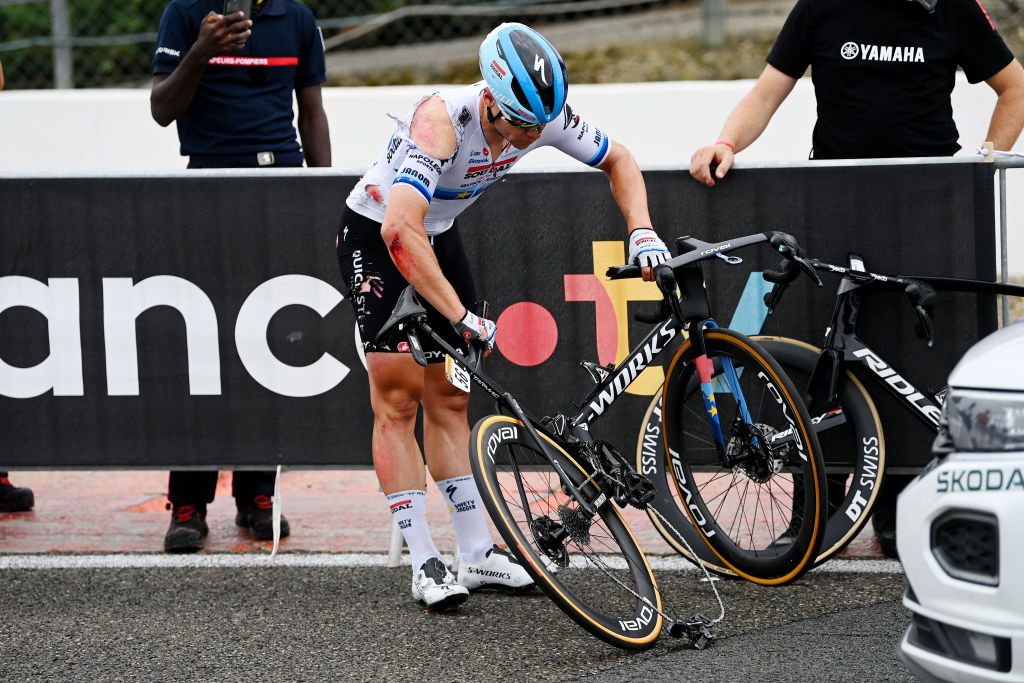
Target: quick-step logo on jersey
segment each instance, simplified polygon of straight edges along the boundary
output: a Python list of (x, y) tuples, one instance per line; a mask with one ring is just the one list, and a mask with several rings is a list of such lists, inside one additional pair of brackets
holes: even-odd
[(862, 61), (909, 62), (924, 63), (923, 48), (910, 46), (883, 46), (868, 44), (861, 44), (851, 41), (843, 44), (840, 50), (840, 54), (844, 60), (851, 61), (859, 58)]

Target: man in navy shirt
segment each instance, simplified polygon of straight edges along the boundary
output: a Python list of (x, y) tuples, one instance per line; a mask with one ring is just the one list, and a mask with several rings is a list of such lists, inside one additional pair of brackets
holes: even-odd
[[(188, 168), (287, 167), (332, 165), (329, 132), (320, 89), (326, 75), (323, 42), (311, 11), (295, 0), (255, 0), (251, 18), (239, 11), (222, 17), (223, 0), (171, 0), (161, 20), (155, 53), (151, 106), (153, 118), (163, 127), (176, 120), (182, 155), (189, 157)], [(163, 546), (167, 552), (190, 552), (202, 549), (207, 532), (206, 506), (214, 500), (217, 472), (170, 472), (168, 498), (173, 515)], [(232, 490), (237, 506), (236, 524), (249, 529), (253, 539), (264, 540), (272, 537), (271, 504), (276, 474), (272, 471), (234, 472)], [(298, 103), (299, 144), (293, 124), (292, 92)], [(281, 519), (281, 536), (289, 534), (287, 520)]]
[[(998, 150), (1011, 150), (1024, 126), (1024, 69), (1005, 44), (980, 0), (798, 0), (767, 58), (767, 65), (751, 91), (734, 107), (715, 143), (698, 149), (692, 154), (690, 172), (694, 179), (710, 187), (728, 174), (736, 153), (752, 144), (810, 65), (819, 115), (813, 131), (811, 157), (817, 159), (949, 156), (960, 149), (950, 98), (957, 68), (962, 67), (970, 83), (986, 82), (998, 96), (985, 138)], [(896, 557), (895, 512), (897, 495), (913, 476), (886, 474), (871, 518), (884, 555)], [(843, 500), (845, 485), (830, 479), (829, 500)]]
[[(155, 54), (151, 107), (153, 118), (163, 127), (177, 120), (182, 155), (190, 157), (189, 167), (302, 166), (303, 152), (309, 166), (329, 166), (331, 154), (327, 122), (321, 99), (320, 85), (325, 79), (325, 64), (322, 41), (311, 11), (294, 0), (257, 0), (251, 19), (239, 12), (226, 17), (218, 14), (222, 0), (171, 0), (161, 20)], [(292, 95), (294, 90), (298, 104), (298, 125), (303, 147), (298, 142), (293, 122)]]

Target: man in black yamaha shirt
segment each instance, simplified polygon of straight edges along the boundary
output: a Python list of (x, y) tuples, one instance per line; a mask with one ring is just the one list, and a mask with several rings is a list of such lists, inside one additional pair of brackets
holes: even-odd
[[(727, 120), (716, 142), (693, 152), (690, 171), (694, 179), (710, 187), (729, 172), (736, 153), (752, 144), (810, 65), (817, 103), (817, 121), (813, 130), (811, 158), (820, 159), (949, 156), (960, 149), (950, 98), (958, 65), (971, 83), (984, 81), (997, 93), (997, 102), (984, 141), (992, 141), (996, 150), (1011, 150), (1024, 126), (1024, 70), (1001, 38), (980, 0), (798, 0), (767, 59), (768, 64), (751, 91), (740, 101)], [(895, 500), (910, 477), (887, 475), (873, 512), (873, 523), (884, 554), (896, 558), (895, 529)]]
[[(905, 0), (798, 0), (768, 57), (768, 64), (752, 90), (734, 108), (715, 144), (697, 149), (691, 160), (691, 176), (709, 186), (727, 174), (736, 153), (754, 142), (809, 65), (816, 94), (818, 118), (814, 129), (811, 155), (814, 159), (865, 158), (951, 155), (960, 149), (950, 99), (957, 67), (962, 67), (971, 84), (984, 80), (999, 97), (984, 141), (992, 141), (997, 150), (1011, 150), (1024, 124), (1024, 70), (1004, 43), (980, 0), (939, 0), (931, 14), (917, 2)], [(718, 163), (714, 178), (709, 168)]]

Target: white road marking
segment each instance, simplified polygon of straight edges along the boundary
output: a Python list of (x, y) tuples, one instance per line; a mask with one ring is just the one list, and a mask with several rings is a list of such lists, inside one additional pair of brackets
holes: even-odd
[[(264, 554), (200, 554), (188, 555), (148, 554), (80, 554), (60, 555), (46, 554), (12, 555), (0, 554), (0, 570), (111, 569), (237, 568), (307, 567), (311, 568), (334, 567), (351, 567), (356, 568), (387, 567), (387, 554), (326, 553)], [(903, 574), (901, 563), (893, 560), (855, 560), (831, 559), (813, 572), (826, 573)], [(649, 556), (648, 561), (654, 571), (677, 571), (696, 572), (698, 568), (679, 556)], [(617, 558), (603, 558), (609, 566), (625, 565), (624, 560)], [(401, 562), (407, 566), (410, 560), (405, 555)], [(450, 563), (452, 558), (448, 555), (445, 560)]]

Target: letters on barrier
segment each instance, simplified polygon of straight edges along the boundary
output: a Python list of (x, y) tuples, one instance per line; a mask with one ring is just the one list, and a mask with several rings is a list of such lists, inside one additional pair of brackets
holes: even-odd
[[(176, 173), (165, 178), (5, 179), (0, 185), (0, 413), (6, 432), (0, 468), (67, 467), (369, 466), (372, 421), (358, 336), (335, 259), (335, 239), (343, 201), (355, 178), (337, 175), (223, 177)], [(602, 273), (625, 259), (625, 228), (600, 173), (510, 175), (459, 220), (479, 292), (491, 302), (499, 325), (498, 349), (489, 362), (490, 373), (540, 415), (567, 411), (588, 392), (590, 381), (578, 361), (618, 362), (646, 331), (632, 314), (660, 298), (655, 286), (637, 281), (607, 281)], [(678, 172), (646, 173), (655, 226), (671, 248), (675, 237), (690, 234), (712, 242), (773, 228), (795, 233), (811, 256), (842, 263), (850, 251), (862, 254), (871, 271), (995, 278), (991, 171), (975, 164), (908, 167), (834, 167), (737, 171), (711, 191)], [(865, 297), (861, 316), (866, 339), (917, 386), (940, 387), (956, 359), (979, 335), (994, 327), (994, 302), (967, 295), (941, 295), (936, 316), (936, 348), (929, 350), (912, 333), (912, 314), (901, 295)], [(768, 249), (740, 251), (741, 266), (712, 262), (705, 269), (718, 322), (754, 332), (765, 323), (761, 295), (768, 289), (757, 273), (774, 262)], [(838, 280), (827, 279), (823, 291), (799, 281), (764, 328), (766, 332), (820, 342)], [(592, 429), (630, 453), (638, 437), (643, 412), (665, 376), (658, 362), (642, 370), (623, 398)], [(888, 434), (890, 464), (918, 466), (929, 460), (930, 434), (899, 414)], [(474, 394), (471, 420), (492, 410), (486, 397)], [(875, 396), (885, 421), (887, 396)]]

